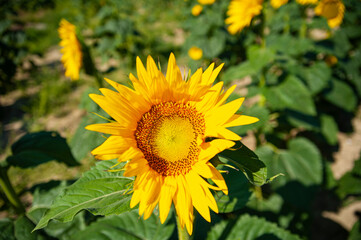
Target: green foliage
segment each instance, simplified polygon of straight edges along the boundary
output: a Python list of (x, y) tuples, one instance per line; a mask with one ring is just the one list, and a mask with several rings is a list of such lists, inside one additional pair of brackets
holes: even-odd
[[(208, 66), (212, 62), (225, 64), (218, 78), (225, 83), (225, 89), (234, 84), (239, 84), (230, 99), (246, 96), (246, 101), (237, 113), (260, 118), (257, 123), (229, 128), (244, 138), (249, 134), (256, 145), (255, 153), (243, 143), (238, 142), (233, 148), (224, 151), (210, 161), (222, 172), (229, 191), (228, 196), (219, 191), (213, 192), (220, 214), (212, 213), (212, 222), (208, 223), (196, 214), (193, 239), (314, 239), (321, 234), (324, 239), (360, 239), (360, 221), (356, 222), (350, 234), (330, 218), (325, 222), (322, 211), (335, 211), (351, 202), (361, 200), (361, 159), (355, 161), (354, 168), (339, 179), (334, 179), (332, 165), (336, 151), (343, 147), (339, 142), (339, 132), (354, 133), (353, 119), (357, 116), (361, 97), (361, 5), (359, 0), (343, 1), (346, 7), (343, 23), (339, 28), (330, 29), (325, 18), (311, 14), (314, 5), (303, 6), (292, 0), (275, 10), (268, 1), (263, 1), (263, 10), (237, 35), (229, 34), (225, 22), (229, 1), (217, 1), (210, 5), (204, 5), (199, 17), (191, 14), (195, 1), (140, 0), (136, 1), (105, 0), (101, 1), (63, 0), (46, 1), (42, 0), (17, 0), (3, 3), (0, 13), (4, 17), (0, 22), (0, 92), (5, 93), (19, 85), (25, 93), (30, 87), (41, 86), (39, 92), (25, 100), (21, 113), (25, 110), (22, 130), (36, 123), (39, 130), (49, 129), (37, 120), (49, 114), (60, 115), (58, 107), (67, 106), (73, 101), (77, 107), (77, 92), (83, 91), (79, 107), (87, 113), (69, 138), (70, 144), (56, 132), (44, 132), (28, 133), (11, 146), (12, 155), (0, 164), (0, 208), (6, 214), (0, 221), (0, 239), (176, 239), (176, 229), (173, 209), (164, 225), (159, 222), (157, 206), (148, 220), (144, 220), (129, 206), (134, 179), (124, 177), (121, 172), (108, 172), (109, 168), (118, 162), (114, 160), (99, 162), (78, 179), (65, 181), (63, 176), (53, 176), (63, 181), (51, 181), (35, 185), (30, 181), (23, 190), (16, 186), (23, 176), (8, 179), (7, 172), (11, 167), (18, 167), (28, 175), (46, 165), (41, 164), (54, 160), (69, 166), (77, 166), (90, 158), (90, 151), (102, 143), (107, 136), (86, 130), (84, 126), (107, 121), (96, 115), (107, 116), (87, 95), (98, 91), (93, 86), (102, 86), (100, 75), (116, 77), (116, 81), (125, 82), (129, 71), (134, 72), (136, 55), (144, 60), (149, 53), (158, 62), (165, 64), (170, 52), (174, 52), (182, 72)], [(70, 83), (61, 78), (60, 58), (38, 65), (37, 58), (47, 55), (48, 48), (59, 44), (57, 28), (62, 17), (76, 26), (83, 49), (83, 72), (88, 73), (79, 81)], [(203, 50), (202, 58), (196, 61), (188, 59), (187, 52), (193, 45)], [(2, 120), (13, 117), (11, 107), (5, 104), (1, 106)], [(11, 138), (10, 125), (4, 121), (0, 128), (4, 133), (4, 142)], [(24, 193), (32, 195), (30, 209), (22, 206), (22, 200), (30, 201)], [(85, 169), (71, 169), (77, 173)], [(15, 72), (22, 76), (18, 80)]]
[(74, 158), (67, 144), (65, 139), (61, 137), (58, 133), (54, 132), (38, 132), (34, 133), (27, 134), (21, 138), (16, 142), (12, 146), (12, 151), (13, 155), (7, 158), (7, 163), (12, 166), (17, 166), (23, 168), (34, 167), (40, 164), (50, 161), (55, 160), (59, 162), (63, 162), (69, 166), (75, 166), (80, 165)]
[(304, 114), (310, 115), (312, 116), (316, 114), (316, 110), (310, 93), (304, 84), (296, 77), (291, 75), (291, 76), (287, 77), (284, 82), (277, 86), (268, 88), (265, 92), (265, 96), (267, 101), (270, 105), (270, 109), (279, 110), (288, 109), (295, 110)]
[[(223, 167), (223, 171), (224, 170), (228, 172), (224, 176), (229, 192), (227, 196), (220, 191), (215, 193), (215, 197), (218, 207), (220, 213), (227, 213), (236, 211), (243, 208), (247, 202), (251, 194), (248, 188), (248, 181), (244, 174), (240, 171), (232, 168)], [(227, 161), (227, 160), (221, 158), (222, 162)]]
[(231, 222), (223, 221), (216, 225), (211, 230), (208, 235), (207, 240), (226, 239), (226, 240), (237, 239), (251, 240), (254, 239), (276, 239), (299, 240), (300, 238), (296, 235), (294, 235), (287, 231), (279, 227), (275, 224), (271, 222), (266, 221), (265, 219), (247, 215), (243, 215), (235, 221)]
[(243, 144), (240, 142), (234, 146), (234, 149), (230, 150), (224, 150), (220, 155), (224, 157), (242, 171), (251, 183), (257, 186), (261, 186), (267, 182), (267, 169), (264, 163), (259, 159), (257, 155)]
[(322, 162), (321, 155), (317, 147), (310, 141), (304, 138), (296, 138), (289, 141), (287, 150), (282, 150), (276, 153), (273, 152), (272, 149), (267, 146), (263, 146), (257, 149), (256, 152), (265, 162), (268, 167), (269, 174), (274, 175), (282, 172), (285, 176), (281, 177), (274, 181), (273, 186), (279, 187), (285, 184), (289, 181), (297, 181), (306, 186), (319, 185), (322, 180)]
[(76, 183), (65, 189), (63, 193), (57, 196), (51, 207), (41, 219), (34, 230), (40, 229), (46, 227), (49, 221), (53, 219), (58, 221), (67, 222), (71, 221), (78, 212), (85, 209), (95, 215), (106, 215), (119, 214), (130, 209), (129, 204), (131, 196), (125, 192), (133, 180), (129, 178), (123, 177), (121, 173), (113, 173), (106, 171), (116, 162), (112, 161), (106, 161), (98, 163), (92, 170), (85, 173)]
[(10, 240), (16, 239), (14, 235), (13, 234), (14, 228), (13, 224), (11, 220), (7, 218), (2, 218), (4, 219), (0, 219), (0, 239), (3, 240), (9, 239)]
[(161, 224), (157, 216), (153, 215), (147, 220), (140, 219), (137, 211), (129, 211), (131, 212), (126, 212), (120, 215), (102, 218), (95, 222), (90, 225), (82, 231), (77, 232), (72, 239), (79, 240), (84, 239), (109, 240), (122, 240), (120, 239), (129, 240), (145, 239), (164, 240), (169, 239), (172, 234), (176, 224), (170, 222)]
[(352, 170), (346, 173), (341, 177), (337, 191), (338, 195), (342, 198), (346, 198), (348, 196), (354, 196), (360, 198), (361, 196), (361, 156), (356, 162), (355, 160), (354, 166)]

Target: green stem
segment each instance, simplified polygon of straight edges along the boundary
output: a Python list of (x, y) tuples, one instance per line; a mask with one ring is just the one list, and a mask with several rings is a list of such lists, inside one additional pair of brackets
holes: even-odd
[(178, 235), (178, 239), (181, 240), (189, 240), (190, 238), (188, 233), (186, 229), (186, 227), (182, 228), (180, 223), (179, 218), (180, 217), (176, 216), (177, 223)]
[(255, 194), (257, 199), (259, 200), (263, 200), (263, 196), (261, 187), (257, 186), (254, 187), (255, 191)]
[(7, 174), (7, 169), (1, 166), (0, 167), (0, 186), (7, 198), (18, 213), (24, 213), (25, 211), (24, 207), (21, 202), (16, 193), (15, 192), (14, 188), (12, 186)]

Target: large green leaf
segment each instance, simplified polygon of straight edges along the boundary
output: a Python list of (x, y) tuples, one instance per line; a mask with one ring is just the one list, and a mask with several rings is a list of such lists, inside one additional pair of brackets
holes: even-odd
[(248, 60), (238, 65), (229, 67), (228, 69), (224, 71), (223, 75), (221, 80), (226, 84), (230, 83), (235, 80), (244, 78), (245, 77), (249, 75), (253, 75), (258, 73), (257, 72), (258, 69), (253, 68), (253, 67)]
[(336, 106), (337, 106), (345, 110), (350, 112), (354, 111), (357, 105), (357, 98), (354, 92), (351, 87), (347, 84), (341, 81), (334, 79), (333, 78), (331, 86), (331, 89), (325, 93), (325, 99)]
[(283, 185), (288, 181), (293, 180), (299, 181), (306, 186), (315, 185), (319, 185), (322, 180), (322, 164), (321, 155), (317, 147), (311, 142), (305, 138), (296, 138), (289, 141), (288, 146), (288, 150), (281, 150), (276, 154), (273, 153), (272, 149), (265, 147), (258, 149), (257, 152), (267, 164), (270, 174), (282, 173), (286, 176), (280, 178), (273, 183), (276, 187)]
[(2, 218), (4, 219), (0, 219), (0, 240), (16, 240), (15, 236), (14, 235), (14, 226), (13, 221), (7, 218)]
[(15, 236), (17, 240), (30, 240), (45, 239), (44, 237), (38, 234), (38, 232), (31, 232), (32, 230), (35, 226), (26, 216), (21, 216), (15, 221), (14, 225), (15, 229), (14, 230)]
[(138, 211), (132, 211), (130, 212), (122, 213), (121, 215), (113, 216), (109, 216), (98, 220), (87, 227), (73, 236), (72, 240), (81, 240), (85, 239), (90, 240), (94, 239), (95, 240), (138, 240), (143, 239), (152, 240), (150, 239), (159, 240), (165, 240), (169, 239), (172, 234), (175, 224), (171, 223), (167, 223), (161, 224), (159, 218), (153, 214), (149, 219), (145, 220), (139, 217)]
[(100, 135), (102, 134), (96, 132), (85, 129), (86, 126), (92, 124), (103, 123), (106, 121), (105, 120), (99, 117), (92, 114), (89, 114), (83, 118), (73, 137), (70, 142), (70, 145), (76, 159), (80, 160), (84, 158), (89, 155), (90, 155), (91, 150), (92, 150), (104, 142), (104, 138)]
[(248, 60), (236, 66), (233, 66), (227, 69), (222, 76), (222, 81), (227, 84), (234, 80), (243, 78), (249, 75), (255, 75), (259, 73), (262, 69), (264, 67), (270, 63), (274, 61), (275, 56), (275, 52), (271, 49), (267, 48), (262, 48), (256, 45), (253, 45), (248, 48), (247, 52), (247, 56)]
[(299, 73), (305, 80), (308, 87), (313, 95), (317, 94), (318, 93), (327, 86), (328, 82), (329, 80), (330, 82), (331, 75), (331, 71), (330, 69), (325, 62), (316, 62), (315, 64), (310, 67), (306, 68), (301, 68), (301, 72)]
[(304, 114), (312, 115), (312, 116), (316, 115), (316, 111), (314, 103), (309, 90), (305, 86), (296, 76), (290, 75), (280, 85), (275, 87), (271, 87), (265, 91), (265, 94), (267, 101), (273, 109), (278, 110), (282, 110), (289, 109), (298, 111)]
[(225, 158), (230, 161), (243, 172), (249, 181), (253, 184), (257, 186), (261, 186), (267, 182), (267, 169), (265, 165), (258, 157), (255, 153), (248, 148), (242, 143), (238, 142), (231, 150), (226, 150), (220, 153), (219, 155)]
[(250, 63), (251, 67), (257, 71), (259, 71), (268, 64), (274, 61), (275, 57), (275, 53), (273, 49), (257, 46), (259, 45), (253, 45), (247, 48), (247, 54), (248, 60)]
[(85, 209), (94, 214), (95, 215), (106, 215), (119, 214), (129, 210), (130, 209), (129, 204), (131, 197), (131, 195), (125, 193), (130, 184), (132, 183), (133, 179), (122, 176), (122, 172), (110, 172), (106, 171), (110, 167), (116, 163), (116, 161), (104, 161), (98, 163), (91, 170), (87, 172), (76, 182), (72, 185), (66, 188), (63, 193), (58, 196), (54, 201), (51, 207), (39, 222), (34, 230), (46, 227), (50, 220), (57, 220), (63, 222), (71, 221), (78, 212)]
[[(46, 183), (37, 185), (32, 188), (35, 189), (33, 196), (33, 201), (31, 209), (28, 211), (27, 215), (32, 222), (38, 223), (43, 216), (51, 207), (53, 201), (64, 189), (69, 183), (65, 181), (51, 181)], [(70, 222), (62, 223), (63, 222), (53, 221), (49, 222), (48, 226), (44, 230), (46, 234), (57, 239), (64, 240), (71, 240), (74, 233), (84, 228), (85, 224), (84, 214), (81, 213), (76, 215), (74, 219)]]
[(298, 236), (291, 233), (281, 228), (274, 223), (266, 221), (265, 219), (254, 216), (253, 217), (246, 214), (241, 216), (234, 224), (228, 221), (223, 221), (215, 225), (209, 233), (208, 232), (207, 240), (219, 240), (217, 239), (230, 240), (238, 239), (247, 240), (258, 240), (262, 239), (269, 240), (277, 240), (275, 239), (284, 240), (301, 240)]
[[(249, 184), (247, 179), (241, 171), (230, 168), (222, 168), (228, 172), (222, 175), (225, 180), (229, 191), (228, 195), (223, 194), (220, 190), (215, 193), (215, 197), (218, 207), (220, 213), (226, 213), (235, 211), (240, 209), (244, 207), (248, 200), (251, 194), (249, 190)], [(221, 158), (222, 163), (228, 161), (225, 159)]]
[(103, 123), (107, 121), (95, 114), (98, 114), (105, 117), (105, 118), (109, 118), (108, 114), (101, 110), (97, 104), (88, 96), (91, 93), (98, 93), (99, 91), (92, 88), (88, 88), (82, 95), (81, 102), (79, 107), (86, 110), (88, 113), (82, 120), (77, 129), (74, 135), (70, 141), (70, 146), (74, 155), (76, 159), (81, 160), (86, 157), (90, 155), (91, 150), (100, 145), (105, 139), (101, 136), (102, 134), (92, 131), (87, 130), (84, 128), (88, 125), (92, 124)]
[(16, 166), (23, 168), (34, 167), (40, 164), (50, 161), (55, 160), (66, 164), (69, 166), (76, 166), (80, 164), (75, 160), (65, 139), (61, 137), (58, 133), (54, 132), (49, 132), (41, 131), (43, 132), (31, 133), (27, 134), (21, 138), (16, 142), (11, 147), (13, 155), (8, 157), (7, 161), (9, 165)]
[(276, 51), (281, 53), (287, 55), (295, 56), (303, 54), (313, 48), (313, 45), (311, 40), (306, 38), (292, 37), (294, 36), (284, 34), (282, 35), (271, 34), (267, 37), (266, 44), (267, 42), (267, 47), (275, 50)]

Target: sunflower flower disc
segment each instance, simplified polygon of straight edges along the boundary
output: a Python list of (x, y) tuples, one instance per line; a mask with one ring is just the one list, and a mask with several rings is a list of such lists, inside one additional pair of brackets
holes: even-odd
[[(210, 221), (210, 209), (217, 213), (218, 207), (210, 189), (229, 193), (221, 173), (208, 161), (220, 152), (233, 146), (241, 137), (226, 128), (257, 122), (258, 118), (236, 114), (244, 99), (242, 98), (226, 103), (227, 99), (233, 91), (234, 87), (223, 92), (223, 82), (213, 84), (223, 65), (214, 69), (214, 64), (210, 65), (206, 71), (199, 69), (191, 76), (184, 80), (177, 65), (173, 54), (170, 54), (166, 76), (158, 69), (153, 59), (148, 56), (146, 69), (137, 57), (137, 78), (130, 73), (133, 89), (129, 88), (107, 79), (108, 83), (114, 87), (118, 92), (107, 89), (100, 89), (103, 95), (90, 94), (90, 97), (116, 121), (110, 123), (89, 125), (87, 129), (112, 135), (104, 143), (92, 151), (92, 155), (101, 160), (108, 160), (117, 158), (119, 163), (126, 162), (124, 169), (124, 176), (135, 177), (132, 199), (130, 204), (132, 208), (139, 204), (139, 213), (145, 219), (149, 218), (154, 209), (158, 204), (160, 220), (163, 224), (166, 219), (173, 202), (182, 228), (186, 227), (190, 235), (193, 230), (194, 207), (205, 220)], [(210, 184), (207, 179), (213, 180), (214, 185)]]

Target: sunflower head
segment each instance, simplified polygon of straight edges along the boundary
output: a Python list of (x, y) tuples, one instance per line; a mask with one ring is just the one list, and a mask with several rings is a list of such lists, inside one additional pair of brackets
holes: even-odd
[(326, 18), (329, 26), (330, 28), (334, 28), (341, 25), (344, 15), (345, 7), (342, 1), (343, 0), (321, 0), (318, 4), (315, 9), (315, 13)]
[(199, 16), (203, 9), (204, 8), (200, 5), (199, 4), (195, 5), (192, 9), (191, 12), (193, 16)]
[(276, 9), (280, 8), (280, 7), (288, 2), (288, 0), (271, 0), (271, 6)]
[(317, 4), (318, 0), (296, 0), (297, 3), (302, 5)]
[(80, 68), (82, 64), (82, 54), (81, 45), (76, 35), (76, 27), (65, 19), (62, 19), (59, 26), (58, 31), (61, 41), (59, 45), (62, 47), (61, 52), (63, 54), (61, 60), (65, 68), (65, 76), (69, 77), (73, 80), (79, 80), (79, 74)]
[(231, 0), (230, 5), (229, 3), (227, 14), (228, 18), (224, 22), (229, 25), (228, 30), (231, 34), (235, 34), (242, 31), (243, 28), (249, 26), (253, 17), (258, 15), (261, 13), (262, 9), (263, 0)]
[[(107, 79), (108, 83), (118, 91), (99, 89), (103, 95), (90, 94), (90, 97), (116, 121), (108, 123), (89, 125), (86, 129), (111, 134), (104, 143), (91, 152), (97, 159), (106, 160), (117, 158), (119, 163), (126, 162), (124, 169), (124, 176), (135, 178), (130, 206), (134, 207), (139, 204), (139, 212), (146, 220), (158, 204), (160, 220), (162, 224), (166, 219), (173, 202), (182, 228), (185, 226), (191, 235), (193, 229), (193, 213), (194, 207), (205, 220), (210, 221), (210, 209), (218, 213), (217, 204), (210, 190), (223, 191), (226, 195), (228, 191), (225, 181), (219, 171), (208, 161), (220, 152), (233, 146), (241, 137), (226, 128), (257, 122), (258, 118), (236, 114), (244, 99), (242, 98), (225, 103), (235, 87), (223, 92), (223, 82), (213, 84), (223, 65), (215, 68), (213, 63), (204, 72), (200, 68), (191, 76), (183, 78), (177, 65), (173, 53), (169, 59), (166, 76), (159, 70), (153, 59), (149, 56), (145, 67), (137, 57), (137, 78), (131, 74), (129, 75), (133, 87), (129, 88)], [(215, 184), (210, 184), (207, 179), (211, 180)]]
[(197, 47), (192, 47), (188, 50), (188, 54), (190, 58), (194, 60), (198, 60), (202, 58), (203, 53), (202, 49), (201, 49)]
[(198, 0), (198, 4), (199, 3), (203, 5), (211, 5), (216, 1), (214, 0)]

